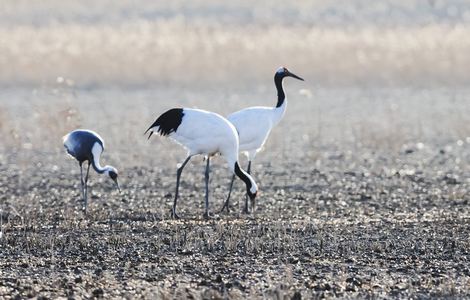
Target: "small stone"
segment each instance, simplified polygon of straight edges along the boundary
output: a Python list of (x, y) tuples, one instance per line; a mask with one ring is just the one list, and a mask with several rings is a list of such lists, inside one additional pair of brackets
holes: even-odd
[(104, 293), (103, 289), (102, 288), (98, 288), (94, 290), (93, 290), (92, 294), (94, 295), (92, 296), (99, 298), (103, 297)]

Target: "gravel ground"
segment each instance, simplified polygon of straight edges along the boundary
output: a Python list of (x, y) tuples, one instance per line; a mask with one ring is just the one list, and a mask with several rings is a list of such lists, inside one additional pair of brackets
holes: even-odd
[[(147, 141), (142, 133), (157, 113), (168, 106), (163, 102), (153, 102), (154, 91), (80, 91), (65, 107), (66, 113), (47, 118), (33, 117), (34, 125), (16, 112), (49, 108), (54, 112), (59, 111), (53, 94), (46, 103), (38, 94), (11, 92), (18, 97), (24, 95), (27, 104), (23, 109), (3, 103), (7, 110), (2, 129), (6, 138), (0, 158), (1, 252), (0, 298), (56, 297), (177, 298), (264, 298), (289, 299), (330, 297), (353, 298), (465, 298), (470, 297), (470, 223), (468, 167), (470, 156), (469, 140), (457, 129), (467, 122), (459, 117), (466, 112), (466, 91), (452, 92), (453, 102), (439, 101), (451, 92), (437, 91), (426, 93), (411, 90), (385, 91), (318, 90), (313, 98), (306, 101), (298, 94), (292, 97), (287, 115), (254, 164), (253, 171), (261, 190), (256, 211), (253, 215), (241, 215), (244, 185), (236, 180), (231, 212), (218, 214), (227, 193), (230, 176), (221, 157), (213, 159), (210, 208), (213, 215), (210, 221), (203, 220), (204, 163), (201, 158), (192, 160), (183, 173), (178, 209), (181, 220), (169, 220), (175, 181), (176, 163), (184, 159), (184, 151), (171, 142), (158, 138)], [(70, 126), (97, 128), (108, 141), (102, 164), (114, 164), (119, 170), (123, 191), (120, 195), (109, 180), (92, 172), (88, 217), (81, 212), (78, 165), (66, 156), (60, 143), (60, 137), (65, 131), (59, 120)], [(244, 100), (213, 104), (212, 99), (224, 96), (207, 92), (193, 96), (185, 105), (212, 105), (222, 113), (255, 103), (243, 95), (232, 98)], [(92, 103), (99, 103), (108, 119), (104, 120), (84, 113)], [(123, 136), (118, 125), (124, 114), (129, 118), (126, 130), (138, 123), (136, 131)], [(8, 124), (16, 124), (15, 130), (26, 137), (19, 141), (4, 132)], [(272, 98), (271, 92), (254, 92), (257, 98)], [(418, 111), (430, 99), (436, 99), (430, 109)], [(454, 115), (454, 123), (448, 120), (449, 111), (462, 112)], [(313, 112), (318, 116), (314, 121), (305, 116)], [(385, 94), (392, 95), (389, 99), (375, 100)], [(130, 107), (125, 114), (118, 106)], [(172, 98), (174, 90), (163, 94)], [(136, 99), (129, 105), (124, 99)], [(38, 129), (49, 129), (48, 135)], [(154, 107), (150, 113), (144, 107)], [(441, 136), (439, 130), (450, 133)]]

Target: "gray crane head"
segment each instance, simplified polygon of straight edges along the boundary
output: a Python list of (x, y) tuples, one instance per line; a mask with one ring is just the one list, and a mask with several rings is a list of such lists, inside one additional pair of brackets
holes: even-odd
[(120, 192), (121, 192), (120, 187), (118, 181), (118, 174), (117, 169), (111, 166), (107, 166), (105, 167), (106, 171), (105, 171), (108, 176), (114, 181), (116, 186), (119, 191)]

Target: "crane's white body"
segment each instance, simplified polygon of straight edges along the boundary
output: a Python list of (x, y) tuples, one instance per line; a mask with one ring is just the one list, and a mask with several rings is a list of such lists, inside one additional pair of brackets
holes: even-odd
[(239, 141), (239, 150), (247, 155), (249, 161), (253, 160), (258, 152), (261, 151), (273, 127), (277, 125), (283, 117), (285, 113), (287, 105), (286, 99), (280, 107), (252, 107), (241, 110), (231, 114), (227, 118), (235, 127), (238, 133)]
[(226, 160), (231, 171), (233, 171), (234, 165), (238, 159), (239, 143), (237, 132), (234, 126), (225, 118), (218, 114), (198, 109), (191, 109), (185, 108), (183, 120), (176, 131), (169, 134), (169, 137), (185, 147), (188, 151), (188, 156), (202, 154), (211, 156), (219, 152)]
[[(246, 154), (248, 159), (248, 166), (247, 170), (250, 174), (252, 160), (257, 156), (256, 155), (263, 147), (272, 129), (278, 124), (285, 114), (287, 102), (283, 88), (283, 79), (286, 77), (293, 77), (303, 81), (303, 79), (292, 73), (282, 66), (275, 72), (274, 81), (276, 87), (278, 99), (275, 107), (250, 107), (231, 114), (227, 118), (235, 127), (239, 136), (239, 150)], [(229, 193), (222, 210), (229, 209), (229, 200), (233, 185), (233, 176), (230, 184)], [(248, 213), (248, 201), (246, 198), (244, 212)]]
[(150, 131), (149, 139), (154, 132), (168, 137), (183, 146), (189, 151), (186, 159), (177, 170), (177, 176), (175, 196), (172, 211), (172, 216), (178, 218), (176, 211), (180, 178), (183, 169), (192, 156), (197, 155), (207, 155), (207, 162), (205, 176), (205, 184), (206, 188), (205, 199), (205, 210), (204, 217), (209, 218), (209, 169), (211, 156), (220, 153), (226, 160), (231, 171), (246, 183), (247, 189), (247, 193), (254, 202), (257, 192), (257, 186), (252, 177), (240, 168), (238, 163), (239, 143), (237, 131), (233, 125), (226, 119), (218, 114), (198, 109), (182, 108), (175, 108), (169, 110), (158, 117), (156, 121), (148, 128), (146, 132)]

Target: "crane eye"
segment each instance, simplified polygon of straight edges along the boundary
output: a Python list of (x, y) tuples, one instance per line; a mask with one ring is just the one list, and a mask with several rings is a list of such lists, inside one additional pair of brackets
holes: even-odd
[(117, 174), (115, 172), (111, 171), (110, 173), (109, 171), (109, 176), (114, 180), (117, 178)]

